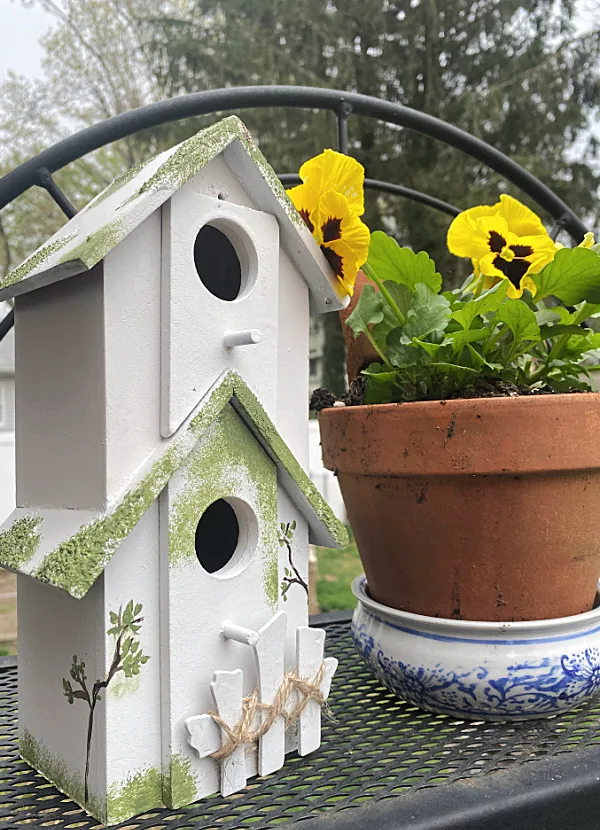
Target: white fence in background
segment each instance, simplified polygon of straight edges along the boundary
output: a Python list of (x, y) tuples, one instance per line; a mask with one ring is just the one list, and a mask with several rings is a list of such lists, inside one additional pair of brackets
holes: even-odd
[(316, 420), (309, 420), (309, 476), (335, 514), (342, 522), (347, 523), (347, 518), (344, 504), (337, 479), (332, 472), (323, 467), (321, 453), (320, 439), (318, 423)]

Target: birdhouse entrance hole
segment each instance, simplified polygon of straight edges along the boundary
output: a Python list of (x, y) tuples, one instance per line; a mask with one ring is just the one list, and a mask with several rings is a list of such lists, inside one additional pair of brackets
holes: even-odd
[(205, 571), (219, 577), (228, 577), (236, 575), (248, 564), (254, 552), (258, 538), (258, 527), (255, 515), (249, 505), (237, 498), (226, 499), (221, 498), (209, 505), (200, 517), (195, 534), (195, 549), (198, 560)]
[(196, 236), (194, 247), (194, 264), (200, 280), (210, 293), (224, 301), (235, 301), (247, 289), (250, 255), (245, 239), (239, 239), (233, 230), (227, 226), (219, 227), (215, 224), (204, 225)]

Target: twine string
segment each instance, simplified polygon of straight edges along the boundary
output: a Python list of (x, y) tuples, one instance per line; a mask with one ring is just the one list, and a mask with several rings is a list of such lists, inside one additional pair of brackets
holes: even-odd
[[(224, 760), (242, 745), (255, 743), (269, 731), (278, 717), (283, 717), (287, 726), (298, 720), (311, 699), (327, 709), (326, 699), (320, 689), (325, 673), (325, 663), (323, 662), (313, 679), (302, 678), (294, 672), (287, 672), (271, 704), (261, 703), (257, 688), (250, 696), (243, 698), (241, 718), (232, 728), (216, 711), (208, 713), (221, 729), (226, 733), (228, 740), (221, 748), (208, 756), (216, 760)], [(290, 698), (296, 692), (300, 699), (290, 712), (287, 707)], [(257, 728), (252, 728), (258, 713), (267, 713)]]

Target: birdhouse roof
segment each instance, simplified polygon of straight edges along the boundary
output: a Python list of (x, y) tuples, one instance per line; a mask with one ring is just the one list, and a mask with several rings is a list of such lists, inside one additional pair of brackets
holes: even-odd
[(224, 408), (230, 404), (277, 467), (278, 479), (309, 526), (311, 543), (340, 548), (347, 542), (346, 530), (335, 516), (282, 439), (257, 398), (236, 372), (226, 371), (210, 390), (175, 434), (162, 442), (133, 480), (103, 512), (75, 510), (17, 508), (0, 529), (0, 565), (60, 588), (76, 598), (84, 596), (104, 569), (122, 542), (130, 533)]
[(222, 154), (227, 164), (259, 209), (272, 214), (278, 220), (281, 244), (310, 287), (312, 309), (316, 312), (332, 311), (343, 307), (347, 300), (344, 291), (301, 217), (287, 195), (277, 176), (260, 151), (243, 123), (236, 116), (231, 116), (201, 131), (180, 144), (129, 170), (110, 185), (19, 266), (0, 280), (0, 301), (87, 271), (99, 262), (142, 222), (213, 159)]

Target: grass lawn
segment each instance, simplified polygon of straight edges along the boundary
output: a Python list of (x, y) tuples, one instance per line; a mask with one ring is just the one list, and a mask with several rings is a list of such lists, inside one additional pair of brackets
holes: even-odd
[(317, 547), (318, 567), (317, 596), (321, 612), (350, 609), (355, 608), (356, 602), (351, 591), (351, 584), (354, 578), (363, 572), (356, 545), (352, 542), (342, 550)]

